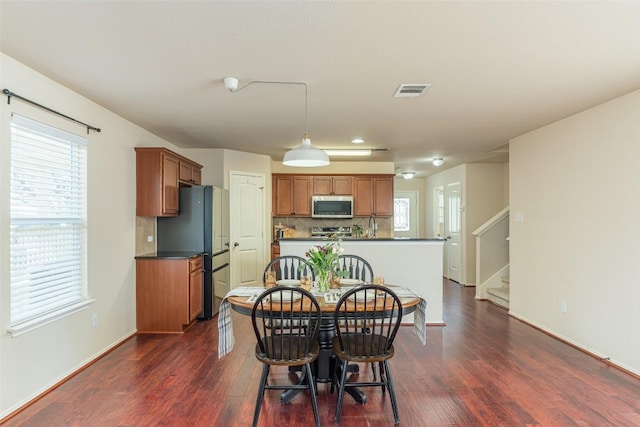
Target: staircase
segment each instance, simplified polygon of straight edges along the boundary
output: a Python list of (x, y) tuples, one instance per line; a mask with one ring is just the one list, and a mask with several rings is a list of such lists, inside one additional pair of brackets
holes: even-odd
[(488, 300), (502, 307), (509, 308), (509, 278), (510, 274), (509, 259), (509, 208), (506, 207), (473, 232), (476, 239), (476, 300)]
[(503, 276), (501, 279), (501, 287), (487, 288), (486, 291), (487, 299), (493, 303), (507, 309), (509, 308), (509, 276)]

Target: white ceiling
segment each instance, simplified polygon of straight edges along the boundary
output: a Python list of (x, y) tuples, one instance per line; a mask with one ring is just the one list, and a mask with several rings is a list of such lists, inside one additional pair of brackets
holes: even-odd
[[(304, 87), (296, 85), (253, 85), (235, 94), (224, 89), (224, 76), (239, 77), (241, 86), (251, 80), (302, 81), (308, 84), (308, 129), (313, 144), (320, 148), (350, 148), (353, 137), (363, 137), (368, 148), (390, 148), (369, 158), (374, 161), (394, 161), (398, 169), (419, 171), (422, 177), (437, 171), (428, 161), (433, 157), (445, 157), (443, 169), (464, 162), (506, 160), (503, 147), (511, 138), (640, 88), (640, 2), (591, 1), (413, 2), (397, 1), (333, 2), (111, 1), (0, 1), (1, 51), (180, 147), (215, 147), (266, 154), (279, 161), (287, 149), (297, 146), (304, 132)], [(432, 85), (423, 97), (408, 100), (391, 97), (400, 83), (428, 83)], [(37, 100), (37, 94), (20, 94)]]

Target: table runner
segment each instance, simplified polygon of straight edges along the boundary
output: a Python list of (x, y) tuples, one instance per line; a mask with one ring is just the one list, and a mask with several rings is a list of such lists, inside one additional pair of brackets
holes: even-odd
[[(266, 289), (259, 287), (237, 287), (226, 294), (222, 301), (219, 309), (218, 318), (219, 341), (218, 350), (218, 357), (222, 358), (232, 351), (235, 343), (231, 312), (232, 312), (231, 305), (226, 298), (233, 296), (245, 296), (249, 297), (262, 292)], [(426, 346), (426, 310), (427, 302), (413, 291), (404, 287), (397, 287), (392, 290), (400, 298), (421, 298), (414, 313), (414, 331), (419, 338), (422, 344)], [(320, 295), (311, 290), (315, 297)]]

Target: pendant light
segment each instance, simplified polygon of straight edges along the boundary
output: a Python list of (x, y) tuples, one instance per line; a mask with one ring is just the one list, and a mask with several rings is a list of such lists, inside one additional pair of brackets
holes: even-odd
[(307, 112), (308, 108), (307, 93), (307, 84), (303, 82), (267, 81), (252, 81), (243, 86), (238, 89), (238, 79), (233, 77), (226, 77), (224, 80), (225, 87), (232, 92), (236, 92), (254, 83), (275, 84), (291, 84), (304, 85), (305, 89), (305, 130), (301, 145), (286, 152), (282, 163), (287, 166), (300, 167), (316, 167), (329, 165), (330, 163), (328, 154), (321, 150), (312, 146), (307, 130), (308, 116)]

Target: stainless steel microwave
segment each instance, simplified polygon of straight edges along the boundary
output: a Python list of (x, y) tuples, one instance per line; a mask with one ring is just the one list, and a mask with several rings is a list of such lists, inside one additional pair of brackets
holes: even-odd
[(312, 218), (353, 218), (353, 207), (354, 201), (352, 196), (312, 196), (312, 205), (311, 209), (312, 213)]

